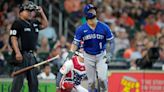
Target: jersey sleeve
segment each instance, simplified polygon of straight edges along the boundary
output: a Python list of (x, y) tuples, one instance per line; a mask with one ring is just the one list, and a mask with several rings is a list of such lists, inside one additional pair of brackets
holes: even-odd
[(64, 76), (66, 74), (72, 69), (73, 65), (72, 60), (69, 60), (65, 62), (61, 68), (60, 71)]
[(10, 36), (14, 36), (19, 37), (20, 35), (21, 28), (19, 23), (16, 21), (12, 24), (10, 31)]
[(83, 33), (81, 27), (80, 27), (78, 28), (77, 28), (75, 33), (74, 40), (74, 41), (79, 42), (82, 40)]
[(108, 26), (108, 25), (105, 24), (106, 34), (106, 40), (110, 40), (114, 38), (114, 36), (111, 30)]
[(38, 20), (34, 20), (32, 21), (38, 25), (36, 26), (39, 30), (43, 29), (41, 27), (41, 22)]

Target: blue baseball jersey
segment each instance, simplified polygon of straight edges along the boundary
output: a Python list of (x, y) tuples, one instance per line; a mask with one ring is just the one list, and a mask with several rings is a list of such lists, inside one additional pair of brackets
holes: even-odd
[(107, 24), (106, 26), (106, 24), (99, 21), (98, 22), (96, 26), (95, 30), (92, 30), (87, 23), (84, 24), (77, 28), (75, 34), (74, 41), (78, 42), (83, 41), (84, 41), (83, 47), (85, 52), (92, 55), (95, 55), (100, 53), (106, 49), (106, 44), (107, 40), (110, 40), (114, 38), (113, 34), (108, 26)]

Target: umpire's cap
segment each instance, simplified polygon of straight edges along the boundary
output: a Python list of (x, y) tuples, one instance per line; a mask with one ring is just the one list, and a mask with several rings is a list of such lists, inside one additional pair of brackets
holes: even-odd
[(20, 6), (20, 12), (24, 11), (25, 10), (33, 11), (38, 10), (38, 6), (31, 1), (27, 1), (21, 5)]
[(91, 4), (87, 4), (84, 8), (83, 13), (84, 11), (85, 16), (87, 19), (91, 19), (95, 17), (96, 15), (93, 14), (88, 12), (90, 9), (96, 9), (94, 10), (98, 9), (93, 5)]

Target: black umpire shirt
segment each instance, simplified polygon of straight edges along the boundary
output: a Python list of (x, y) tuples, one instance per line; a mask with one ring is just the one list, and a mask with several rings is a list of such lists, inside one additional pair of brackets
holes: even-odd
[(31, 20), (25, 21), (21, 19), (17, 19), (13, 24), (10, 31), (10, 40), (9, 38), (10, 45), (12, 45), (11, 41), (11, 37), (14, 36), (16, 36), (18, 38), (18, 42), (19, 48), (21, 51), (25, 51), (36, 50), (36, 47), (38, 38), (38, 34), (40, 27), (39, 28), (40, 22), (36, 20)]

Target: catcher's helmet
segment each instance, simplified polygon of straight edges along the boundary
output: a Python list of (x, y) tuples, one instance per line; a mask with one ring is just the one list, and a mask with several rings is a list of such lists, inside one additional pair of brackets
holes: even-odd
[(61, 83), (61, 88), (64, 89), (71, 90), (67, 92), (69, 92), (73, 89), (74, 85), (73, 81), (64, 81), (62, 82)]
[(26, 10), (33, 11), (38, 10), (38, 6), (31, 1), (28, 1), (26, 2), (21, 5), (20, 6), (20, 12), (24, 11), (22, 10)]
[(83, 13), (84, 11), (85, 16), (87, 19), (91, 19), (95, 17), (97, 16), (92, 13), (88, 12), (90, 9), (95, 9), (96, 11), (97, 8), (91, 4), (87, 4), (84, 8)]

